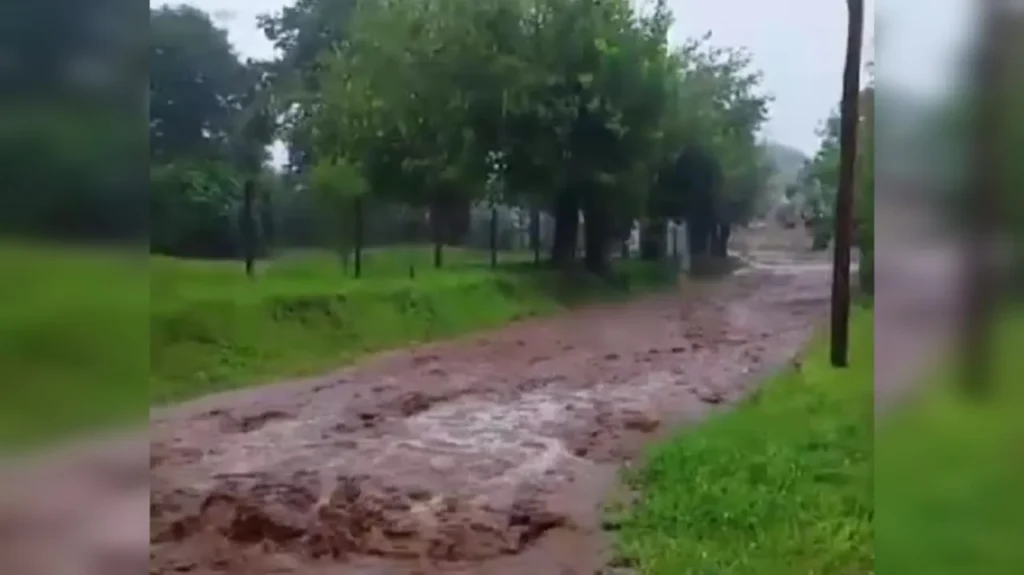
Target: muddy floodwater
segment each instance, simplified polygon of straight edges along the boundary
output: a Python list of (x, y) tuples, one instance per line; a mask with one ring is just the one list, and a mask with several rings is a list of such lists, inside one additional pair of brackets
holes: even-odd
[(207, 573), (401, 574), (430, 573), (568, 575), (598, 573), (608, 557), (598, 515), (622, 464), (636, 457), (645, 443), (741, 398), (766, 375), (792, 360), (827, 313), (830, 271), (818, 261), (787, 262), (766, 257), (764, 264), (714, 283), (682, 284), (678, 291), (521, 323), (498, 331), (387, 354), (322, 378), (289, 382), (202, 399), (156, 415), (151, 428), (150, 574)]

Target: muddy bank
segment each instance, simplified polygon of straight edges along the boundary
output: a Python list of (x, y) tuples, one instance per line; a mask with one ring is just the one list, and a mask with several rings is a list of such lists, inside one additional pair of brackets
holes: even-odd
[(324, 378), (232, 393), (202, 400), (159, 414), (153, 421), (151, 449), (151, 573), (366, 573), (592, 574), (602, 566), (604, 541), (599, 522), (600, 505), (622, 462), (635, 457), (643, 444), (677, 424), (691, 421), (740, 398), (763, 373), (788, 361), (801, 347), (827, 308), (829, 273), (820, 266), (789, 266), (776, 269), (757, 269), (690, 293), (660, 295), (632, 303), (599, 307), (556, 318), (527, 322), (483, 336), (394, 353)]

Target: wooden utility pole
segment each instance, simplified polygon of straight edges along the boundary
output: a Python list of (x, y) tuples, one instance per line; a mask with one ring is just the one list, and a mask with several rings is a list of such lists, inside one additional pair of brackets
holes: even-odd
[(841, 105), (840, 156), (839, 178), (835, 211), (835, 223), (832, 290), (831, 299), (831, 363), (835, 368), (848, 366), (849, 320), (851, 302), (850, 273), (850, 261), (852, 238), (852, 213), (859, 116), (860, 73), (864, 14), (863, 0), (847, 0), (849, 19)]

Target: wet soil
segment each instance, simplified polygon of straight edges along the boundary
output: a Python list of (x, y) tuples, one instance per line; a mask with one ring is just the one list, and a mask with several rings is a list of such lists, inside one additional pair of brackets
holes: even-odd
[(150, 450), (150, 573), (321, 574), (505, 574), (564, 575), (601, 573), (607, 559), (599, 512), (622, 464), (631, 461), (650, 440), (740, 399), (767, 374), (792, 360), (828, 311), (829, 268), (811, 262), (794, 265), (773, 262), (715, 282), (681, 286), (679, 291), (624, 304), (596, 307), (555, 318), (529, 321), (487, 334), (387, 354), (329, 376), (213, 396), (153, 415)]

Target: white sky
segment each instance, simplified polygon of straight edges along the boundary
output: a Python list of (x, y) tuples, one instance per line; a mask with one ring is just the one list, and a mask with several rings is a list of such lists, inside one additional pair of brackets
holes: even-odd
[[(677, 19), (671, 34), (674, 42), (712, 30), (713, 43), (750, 49), (756, 66), (764, 72), (765, 90), (775, 96), (765, 136), (813, 155), (818, 145), (816, 129), (840, 99), (847, 15), (845, 0), (667, 0)], [(971, 23), (968, 0), (933, 0), (914, 2), (883, 0), (878, 16), (883, 22), (882, 57), (877, 69), (880, 84), (932, 95), (946, 84), (950, 49), (961, 42)], [(189, 0), (190, 4), (210, 12), (228, 30), (230, 39), (242, 56), (271, 57), (274, 50), (256, 26), (256, 15), (278, 10), (292, 0)], [(875, 0), (866, 0), (865, 61), (874, 59)], [(277, 149), (274, 157), (279, 158), (283, 150)], [(168, 3), (151, 0), (151, 5)]]

